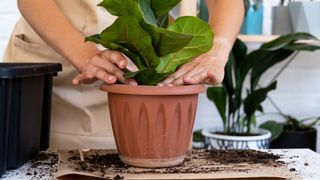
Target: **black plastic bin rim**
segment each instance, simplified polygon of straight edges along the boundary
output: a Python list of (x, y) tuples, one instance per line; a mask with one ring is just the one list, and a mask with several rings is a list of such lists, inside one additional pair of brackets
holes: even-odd
[(62, 65), (58, 63), (0, 63), (0, 79), (10, 79), (15, 78), (28, 77), (38, 75), (43, 75), (47, 74), (56, 73), (60, 71), (62, 71)]

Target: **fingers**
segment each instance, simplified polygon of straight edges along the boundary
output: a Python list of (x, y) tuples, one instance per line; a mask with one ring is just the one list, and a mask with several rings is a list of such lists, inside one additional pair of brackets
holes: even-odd
[(207, 79), (205, 81), (206, 84), (214, 85), (221, 84), (223, 80), (224, 74), (224, 72), (220, 72), (220, 74), (218, 74), (212, 71), (208, 71), (207, 75)]
[[(101, 80), (105, 81), (108, 80), (104, 78), (109, 78), (108, 75), (110, 76), (110, 75), (114, 76), (115, 80), (119, 80), (122, 83), (127, 84), (128, 82), (128, 80), (123, 77), (124, 72), (115, 65), (109, 61), (104, 59), (105, 58), (100, 58), (100, 59), (93, 62), (92, 62), (99, 70), (96, 72), (99, 77), (96, 77)], [(105, 73), (102, 73), (101, 70), (105, 71)], [(103, 75), (107, 76), (103, 78)]]
[(80, 74), (74, 78), (72, 83), (75, 85), (78, 85), (82, 83), (86, 84), (90, 84), (95, 82), (97, 80), (101, 80), (106, 83), (109, 84), (113, 84), (117, 82), (117, 80), (124, 84), (137, 85), (136, 81), (132, 79), (128, 80), (123, 77), (124, 72), (120, 69), (122, 69), (126, 68), (127, 64), (127, 59), (120, 53), (116, 51), (108, 50), (101, 52), (100, 54), (93, 57), (84, 65), (83, 65), (81, 74)]
[(107, 59), (112, 63), (116, 65), (121, 69), (122, 69), (126, 68), (127, 64), (127, 60), (120, 52), (112, 50), (108, 50), (108, 49), (104, 51), (101, 54), (101, 56), (105, 58), (106, 59)]
[(190, 76), (187, 76), (183, 77), (183, 82), (186, 84), (191, 84), (189, 85), (203, 83), (207, 80), (208, 76), (207, 77), (207, 72), (201, 72), (194, 75)]
[[(160, 86), (175, 86), (187, 84), (191, 85), (196, 84), (200, 84), (202, 83), (214, 85), (220, 84), (222, 81), (224, 76), (224, 72), (214, 72), (213, 70), (201, 69), (195, 68), (195, 69), (187, 71), (183, 70), (185, 69), (180, 69), (184, 72), (183, 73), (179, 72), (175, 74), (172, 75), (162, 82), (157, 85)], [(176, 75), (178, 74), (179, 76)]]
[(182, 77), (186, 75), (190, 70), (194, 69), (195, 65), (193, 64), (185, 64), (185, 65), (179, 68), (175, 73), (171, 75), (163, 81), (158, 84), (158, 86), (165, 86), (180, 85), (184, 84), (183, 81)]

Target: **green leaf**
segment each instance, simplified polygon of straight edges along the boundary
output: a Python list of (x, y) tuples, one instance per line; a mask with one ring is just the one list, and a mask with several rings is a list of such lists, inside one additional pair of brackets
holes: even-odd
[(261, 49), (267, 49), (280, 48), (286, 45), (299, 40), (319, 40), (316, 37), (308, 33), (300, 32), (296, 33), (293, 33), (286, 35), (280, 37), (276, 39), (266, 43), (262, 44)]
[(145, 22), (152, 25), (157, 26), (157, 19), (154, 14), (151, 8), (151, 0), (138, 0), (140, 9), (142, 10), (142, 12)]
[(175, 23), (170, 26), (169, 30), (186, 34), (194, 36), (190, 43), (182, 49), (177, 52), (164, 56), (160, 58), (160, 63), (156, 70), (160, 73), (165, 73), (174, 71), (181, 65), (191, 61), (193, 57), (194, 58), (210, 50), (213, 44), (213, 33), (210, 26), (202, 20), (198, 18), (189, 16), (184, 16), (186, 17), (181, 17), (176, 20)]
[(140, 58), (138, 56), (127, 49), (118, 44), (114, 43), (115, 42), (110, 42), (101, 40), (101, 38), (99, 34), (97, 34), (85, 38), (85, 41), (89, 41), (93, 42), (97, 44), (100, 44), (106, 48), (119, 51), (126, 55), (127, 57), (131, 59), (138, 68), (139, 69), (145, 69), (145, 67), (142, 63)]
[(196, 130), (198, 131), (194, 131), (193, 134), (193, 142), (202, 142), (204, 139), (204, 137), (201, 132), (203, 130)]
[[(252, 67), (251, 78), (251, 90), (255, 89), (258, 83), (258, 82), (263, 74), (264, 73), (269, 69), (276, 64), (285, 60), (294, 52), (290, 50), (280, 49), (279, 50), (269, 51), (266, 53), (263, 52), (261, 57), (259, 57), (259, 53), (257, 56), (254, 57), (258, 59), (259, 63)], [(259, 50), (257, 51), (258, 53), (264, 51), (266, 50)]]
[(139, 7), (137, 2), (133, 0), (103, 0), (98, 6), (104, 7), (109, 13), (115, 16), (126, 16), (130, 15), (134, 16), (138, 19), (140, 20), (143, 19), (141, 10)]
[[(170, 31), (166, 29), (157, 27), (158, 22), (157, 21), (156, 17), (155, 17), (151, 8), (151, 4), (150, 0), (138, 0), (139, 2), (140, 9), (142, 9), (143, 14), (144, 18), (144, 22), (140, 22), (140, 23), (145, 30), (146, 30), (151, 34), (153, 42), (156, 52), (158, 56), (163, 56), (177, 51), (189, 44), (193, 37), (192, 35), (188, 35), (181, 33)], [(166, 3), (162, 1), (162, 3), (160, 4)], [(163, 14), (166, 15), (168, 14)]]
[(262, 113), (264, 112), (264, 110), (261, 104), (260, 106), (256, 109)]
[(151, 0), (151, 6), (154, 12), (157, 17), (161, 16), (167, 13), (172, 9), (178, 4), (179, 4), (181, 0)]
[(249, 118), (254, 115), (254, 114), (261, 104), (266, 98), (268, 93), (272, 90), (276, 89), (277, 82), (273, 82), (273, 83), (268, 86), (269, 87), (259, 89), (254, 91), (245, 98), (244, 103), (244, 111), (247, 117)]
[(139, 56), (139, 57), (144, 63), (146, 67), (150, 67), (155, 66), (159, 63), (159, 58), (156, 54), (152, 45), (151, 35), (143, 29), (136, 18), (132, 16), (121, 16), (109, 27), (101, 33), (101, 40), (105, 42), (113, 42), (119, 44)]
[[(117, 50), (128, 56), (138, 66), (139, 72), (129, 72), (124, 75), (128, 78), (136, 78), (139, 83), (153, 85), (162, 80), (170, 74), (172, 74), (176, 68), (182, 64), (189, 62), (192, 58), (197, 56), (204, 52), (208, 51), (212, 46), (213, 34), (209, 25), (197, 18), (193, 17), (186, 17), (179, 20), (167, 29), (158, 27), (158, 25), (166, 26), (168, 18), (168, 12), (181, 1), (171, 0), (104, 0), (98, 5), (104, 7), (109, 13), (119, 17), (111, 26), (107, 28), (99, 35), (94, 35), (85, 39), (102, 45), (107, 48)], [(164, 71), (157, 71), (161, 62), (165, 67)]]
[(146, 70), (142, 70), (136, 73), (134, 77), (135, 77), (135, 80), (139, 83), (137, 84), (144, 85), (155, 85), (159, 82), (160, 82), (170, 75), (173, 72), (167, 73), (158, 73), (156, 70), (152, 69), (144, 69)]
[(207, 90), (207, 95), (208, 99), (212, 101), (215, 105), (223, 121), (224, 129), (226, 129), (227, 120), (226, 115), (226, 111), (227, 97), (227, 93), (224, 87), (218, 86), (220, 87), (209, 87)]
[(247, 47), (244, 42), (243, 42), (239, 39), (237, 39), (234, 44), (233, 48), (232, 49), (232, 53), (234, 57), (234, 62), (236, 66), (236, 70), (237, 70), (242, 62), (243, 62), (247, 55)]
[[(132, 16), (138, 19), (139, 23), (143, 28), (145, 30), (150, 34), (152, 38), (152, 42), (155, 48), (157, 55), (160, 56), (166, 55), (170, 53), (178, 51), (184, 47), (189, 44), (193, 37), (192, 35), (187, 35), (180, 33), (176, 32), (172, 32), (162, 28), (157, 27), (157, 20), (151, 8), (151, 0), (104, 0), (100, 5), (109, 11), (113, 15), (120, 16)], [(165, 7), (163, 3), (159, 8)], [(158, 2), (153, 2), (156, 3), (158, 6)]]
[(229, 57), (229, 59), (225, 67), (225, 74), (223, 82), (224, 87), (225, 87), (227, 92), (230, 97), (233, 96), (234, 92), (234, 75), (233, 75), (234, 73), (233, 69), (234, 61), (234, 57), (232, 53), (231, 53)]
[(123, 76), (125, 77), (123, 78), (129, 79), (133, 78), (142, 71), (137, 71), (135, 72), (126, 72)]
[(166, 28), (168, 27), (169, 23), (169, 14), (167, 13), (163, 15), (158, 17), (157, 19), (157, 23), (159, 27), (167, 29)]
[(290, 44), (283, 47), (285, 49), (295, 51), (314, 51), (320, 49), (320, 46), (304, 43), (292, 43), (294, 44)]
[(161, 56), (168, 55), (168, 54), (176, 52), (180, 50), (189, 44), (191, 40), (192, 40), (194, 36), (192, 35), (188, 35), (171, 31), (166, 30), (164, 29), (160, 29), (159, 27), (158, 31), (160, 36), (160, 41), (158, 45), (156, 50), (158, 55)]
[(264, 123), (259, 126), (260, 128), (265, 129), (270, 131), (272, 135), (271, 137), (271, 141), (273, 141), (279, 137), (283, 131), (284, 127), (284, 125), (275, 121), (268, 121)]

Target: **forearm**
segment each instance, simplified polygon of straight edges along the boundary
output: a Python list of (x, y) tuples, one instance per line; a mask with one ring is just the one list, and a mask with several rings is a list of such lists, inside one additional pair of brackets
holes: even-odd
[(81, 66), (88, 59), (95, 55), (99, 52), (95, 45), (91, 43), (85, 43), (83, 35), (70, 23), (60, 10), (54, 1), (55, 0), (18, 0), (18, 6), (20, 11), (22, 15), (40, 37), (51, 47), (66, 59), (72, 63), (78, 70), (81, 70)]
[(207, 0), (207, 4), (209, 11), (209, 22), (213, 29), (215, 35), (214, 46), (212, 50), (217, 53), (224, 54), (228, 55), (237, 36), (239, 32), (244, 16), (244, 9), (243, 0)]

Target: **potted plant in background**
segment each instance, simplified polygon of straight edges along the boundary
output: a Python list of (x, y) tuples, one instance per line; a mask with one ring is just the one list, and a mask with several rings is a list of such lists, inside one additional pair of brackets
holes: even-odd
[(281, 116), (284, 118), (285, 122), (279, 122), (270, 120), (260, 125), (259, 127), (271, 131), (272, 135), (270, 146), (270, 148), (308, 148), (316, 152), (317, 133), (317, 129), (313, 126), (320, 124), (320, 117), (316, 118), (310, 118), (299, 120), (291, 116), (282, 114)]
[[(320, 47), (309, 43), (300, 41), (309, 39), (317, 40), (317, 38), (307, 33), (293, 33), (278, 38), (272, 41), (262, 44), (260, 48), (250, 53), (247, 53), (247, 48), (245, 44), (239, 40), (236, 41), (230, 55), (230, 59), (227, 64), (225, 70), (225, 77), (222, 86), (209, 87), (207, 91), (208, 98), (215, 104), (223, 122), (223, 129), (209, 128), (202, 129), (202, 133), (209, 141), (210, 148), (221, 149), (263, 149), (268, 148), (271, 132), (261, 129), (253, 129), (256, 125), (256, 118), (255, 114), (257, 111), (264, 112), (261, 104), (267, 97), (268, 93), (276, 88), (277, 82), (274, 80), (265, 87), (259, 86), (259, 81), (262, 75), (270, 68), (274, 65), (285, 60), (296, 51), (312, 51), (320, 49)], [(249, 84), (246, 89), (245, 80), (249, 78)]]
[(140, 86), (117, 85), (103, 85), (101, 89), (108, 92), (111, 119), (118, 151), (122, 161), (130, 165), (142, 167), (163, 167), (174, 166), (182, 163), (189, 145), (196, 111), (198, 94), (205, 90), (203, 85), (178, 86), (174, 87), (160, 87), (154, 86), (171, 74), (181, 65), (190, 61), (195, 57), (211, 49), (213, 42), (213, 34), (209, 25), (205, 22), (196, 17), (180, 17), (172, 24), (168, 26), (168, 12), (181, 1), (178, 0), (104, 0), (100, 5), (113, 15), (118, 16), (115, 22), (101, 33), (85, 39), (100, 44), (107, 48), (120, 51), (132, 60), (139, 70), (132, 72), (128, 70), (125, 74), (125, 78), (134, 78)]

